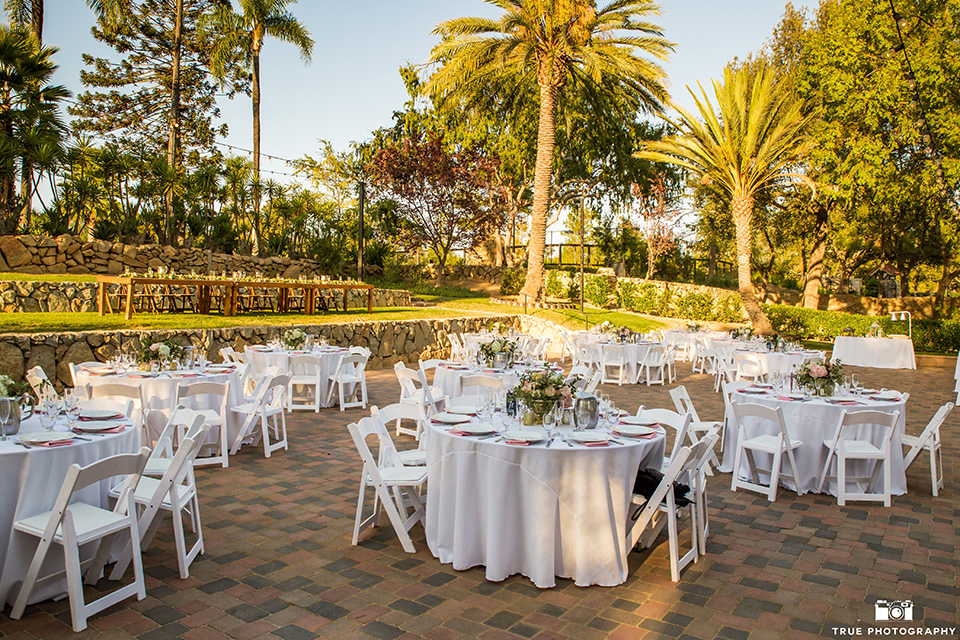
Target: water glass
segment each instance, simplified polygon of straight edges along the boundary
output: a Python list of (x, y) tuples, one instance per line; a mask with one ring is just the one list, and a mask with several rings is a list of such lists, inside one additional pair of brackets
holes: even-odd
[(63, 399), (64, 410), (71, 423), (74, 423), (79, 420), (81, 410), (79, 397), (75, 393), (74, 389), (65, 389)]
[(0, 441), (7, 441), (6, 430), (7, 425), (10, 421), (11, 415), (13, 408), (14, 400), (7, 398), (0, 398)]
[(57, 417), (56, 414), (57, 410), (56, 405), (50, 398), (46, 398), (40, 403), (39, 419), (43, 430), (48, 431), (52, 430), (55, 425)]

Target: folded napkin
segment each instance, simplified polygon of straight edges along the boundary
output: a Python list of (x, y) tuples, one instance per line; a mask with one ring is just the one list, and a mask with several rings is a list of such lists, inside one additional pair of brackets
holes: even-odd
[(505, 440), (504, 442), (507, 444), (519, 446), (529, 446), (530, 444), (531, 443), (525, 440)]
[(114, 434), (121, 433), (127, 428), (123, 425), (117, 425), (119, 426), (110, 429), (102, 430), (86, 430), (81, 427), (74, 428), (72, 432), (80, 434), (86, 433), (103, 434)]
[(598, 442), (582, 442), (581, 445), (589, 447), (604, 447), (609, 446), (609, 441), (600, 441)]
[(69, 445), (75, 441), (72, 439), (67, 439), (65, 440), (59, 440), (43, 442), (29, 443), (24, 443), (30, 446), (49, 447), (55, 447)]
[[(658, 423), (652, 423), (648, 425), (639, 425), (642, 426), (649, 426), (650, 428), (659, 429), (657, 430), (662, 429), (662, 425)], [(637, 425), (631, 425), (630, 423), (622, 422), (623, 421), (619, 422), (620, 425), (629, 426), (639, 426)]]
[(777, 399), (783, 401), (797, 401), (800, 399), (786, 396), (777, 396)]
[(617, 436), (628, 438), (645, 439), (652, 439), (657, 437), (661, 434), (657, 433), (653, 433), (642, 435), (625, 434), (620, 432), (616, 430), (613, 430), (612, 433)]
[(870, 396), (870, 399), (877, 401), (889, 401), (894, 402), (899, 401), (903, 398), (899, 397), (877, 396)]
[(452, 429), (447, 432), (453, 435), (460, 436), (466, 436), (473, 435), (470, 433), (465, 431), (454, 429)]
[(133, 379), (146, 379), (154, 377), (153, 375), (132, 373), (127, 376), (128, 378)]
[(124, 418), (126, 416), (122, 413), (118, 413), (112, 416), (105, 417), (101, 418), (97, 417), (81, 416), (77, 420), (84, 422), (95, 422), (107, 420), (112, 420)]
[(196, 373), (179, 373), (175, 374), (176, 377), (187, 378), (191, 378), (196, 377), (199, 375)]
[(858, 401), (848, 400), (829, 400), (833, 404), (843, 406), (854, 406), (862, 404)]

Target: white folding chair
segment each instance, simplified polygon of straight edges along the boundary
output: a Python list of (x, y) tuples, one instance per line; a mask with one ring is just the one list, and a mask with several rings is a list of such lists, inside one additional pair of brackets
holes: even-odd
[(153, 445), (149, 458), (143, 471), (143, 475), (156, 476), (161, 476), (166, 472), (177, 449), (177, 442), (198, 432), (205, 421), (203, 415), (191, 409), (178, 405), (167, 419), (160, 410), (152, 410), (148, 412), (147, 423), (153, 425), (162, 422), (157, 439)]
[(42, 399), (49, 390), (54, 390), (53, 385), (42, 368), (38, 365), (28, 370), (25, 374), (26, 381), (30, 384), (31, 388), (38, 399)]
[[(143, 446), (137, 454), (124, 454), (105, 458), (84, 467), (70, 465), (53, 510), (13, 522), (15, 530), (40, 539), (38, 546), (24, 578), (10, 616), (14, 619), (20, 619), (35, 586), (66, 576), (73, 629), (77, 633), (87, 628), (87, 618), (133, 595), (142, 601), (146, 594), (139, 542), (140, 538), (133, 493), (149, 455), (149, 449)], [(134, 581), (88, 604), (83, 600), (83, 571), (88, 585), (97, 582), (117, 534), (124, 531), (129, 534), (134, 570)], [(109, 478), (123, 475), (127, 477), (120, 487), (120, 498), (113, 510), (73, 500), (74, 493)], [(63, 549), (65, 570), (40, 578), (41, 568), (52, 544), (59, 544)], [(80, 546), (100, 540), (96, 555), (83, 563), (80, 559)]]
[(97, 361), (90, 361), (86, 362), (80, 363), (67, 362), (74, 388), (78, 385), (77, 378), (77, 371), (80, 369), (87, 369), (87, 370), (108, 368), (108, 364)]
[(435, 383), (437, 368), (444, 363), (444, 360), (436, 358), (438, 359), (419, 360), (418, 364), (419, 366), (419, 370), (423, 372), (428, 381), (432, 387)]
[(734, 355), (736, 370), (736, 380), (741, 381), (762, 382), (764, 379), (764, 372), (760, 361), (757, 355), (753, 353), (735, 353)]
[[(769, 501), (775, 501), (778, 487), (784, 453), (793, 477), (798, 495), (804, 494), (800, 481), (794, 451), (802, 445), (802, 441), (790, 439), (780, 407), (773, 408), (754, 403), (732, 403), (732, 407), (738, 426), (738, 439), (730, 490), (735, 491), (740, 488), (758, 492), (767, 496)], [(743, 419), (751, 417), (772, 421), (777, 425), (779, 432), (775, 435), (764, 433), (748, 438)], [(754, 455), (755, 452), (772, 455), (773, 459), (770, 470), (758, 469)], [(741, 480), (740, 475), (740, 464), (745, 453), (751, 475), (750, 480)], [(770, 476), (769, 486), (761, 484), (760, 474)]]
[(938, 497), (938, 492), (943, 486), (943, 470), (941, 448), (940, 429), (946, 418), (951, 412), (955, 405), (948, 402), (939, 409), (919, 436), (912, 436), (905, 434), (901, 437), (902, 445), (909, 448), (904, 459), (905, 469), (909, 467), (923, 450), (929, 452), (932, 487), (932, 493), (934, 497)]
[(733, 354), (734, 350), (730, 347), (715, 346), (714, 349), (714, 361), (715, 391), (719, 391), (722, 382), (726, 382), (731, 383), (736, 381), (736, 367)]
[(257, 395), (253, 401), (229, 409), (244, 416), (243, 423), (230, 450), (230, 455), (235, 455), (246, 439), (254, 444), (262, 442), (265, 457), (270, 458), (272, 452), (281, 448), (288, 450), (287, 432), (285, 421), (285, 396), (290, 374), (279, 374), (266, 379), (259, 387)]
[[(203, 416), (205, 422), (214, 428), (217, 434), (214, 452), (210, 456), (198, 457), (193, 463), (197, 466), (218, 464), (225, 468), (229, 467), (229, 436), (227, 432), (227, 420), (228, 416), (227, 403), (229, 395), (230, 385), (229, 381), (224, 383), (208, 382), (178, 384), (176, 391), (176, 405), (192, 409), (198, 414)], [(217, 409), (209, 408), (212, 404)], [(200, 443), (205, 447), (208, 443)]]
[(120, 383), (109, 383), (111, 384), (84, 385), (87, 400), (82, 402), (83, 408), (88, 409), (116, 410), (138, 423), (141, 430), (141, 437), (143, 438), (145, 425), (145, 413), (148, 405), (144, 392), (144, 386)]
[(620, 345), (603, 345), (601, 352), (601, 365), (600, 370), (603, 374), (602, 383), (614, 383), (621, 387), (626, 374), (625, 369), (625, 363), (624, 348)]
[[(386, 425), (392, 422), (397, 423), (397, 433), (414, 433), (418, 442), (418, 448), (407, 450), (397, 450), (398, 457), (404, 465), (413, 466), (422, 466), (426, 464), (425, 438), (421, 437), (427, 420), (421, 407), (407, 403), (395, 403), (381, 408), (371, 406), (371, 416), (377, 423), (378, 427), (383, 426), (383, 431), (392, 442)], [(415, 423), (412, 427), (402, 426), (404, 421)], [(382, 451), (378, 457), (378, 464), (382, 462)]]
[(667, 468), (675, 455), (689, 438), (694, 444), (699, 440), (689, 432), (692, 418), (689, 413), (681, 414), (668, 409), (648, 409), (642, 406), (637, 411), (637, 417), (645, 421), (659, 423), (666, 431), (672, 428), (674, 435), (673, 443), (670, 455), (664, 457), (663, 469)]
[[(886, 507), (891, 506), (892, 463), (891, 452), (891, 439), (900, 415), (900, 411), (888, 412), (868, 410), (850, 412), (843, 410), (833, 439), (823, 441), (823, 446), (829, 450), (818, 485), (818, 494), (828, 479), (835, 479), (837, 483), (838, 506), (844, 506), (847, 500), (868, 501), (882, 501)], [(873, 461), (873, 472), (867, 476), (850, 475), (847, 463), (854, 460)], [(870, 441), (870, 431), (877, 427), (882, 430), (879, 446)], [(883, 491), (873, 492), (883, 470)], [(848, 482), (854, 482), (861, 491), (848, 491)], [(836, 474), (829, 474), (833, 462), (836, 457)], [(860, 486), (865, 480), (866, 486)]]
[(246, 361), (244, 355), (238, 352), (232, 347), (222, 347), (219, 351), (224, 363), (245, 364)]
[(642, 363), (645, 379), (647, 385), (656, 384), (664, 385), (668, 367), (667, 360), (667, 349), (659, 345), (653, 345), (648, 348)]
[(451, 354), (450, 359), (459, 362), (467, 362), (469, 359), (468, 351), (462, 343), (460, 335), (451, 333), (447, 335), (451, 345)]
[(709, 517), (707, 505), (707, 483), (706, 478), (710, 471), (710, 458), (714, 455), (714, 448), (720, 436), (718, 428), (713, 428), (707, 432), (698, 444), (703, 444), (698, 461), (692, 474), (691, 487), (694, 493), (697, 537), (700, 554), (705, 556), (707, 541), (709, 534)]
[[(348, 424), (348, 429), (363, 463), (352, 543), (357, 546), (360, 533), (367, 528), (379, 525), (381, 510), (385, 510), (392, 525), (406, 553), (415, 553), (416, 549), (409, 535), (410, 529), (424, 518), (425, 508), (418, 492), (427, 479), (426, 467), (404, 466), (397, 455), (392, 443), (385, 442), (383, 432), (379, 430), (373, 417), (366, 417), (355, 423)], [(373, 514), (364, 519), (363, 510), (367, 486), (373, 486), (376, 497)], [(382, 449), (382, 456), (380, 464), (375, 461), (366, 440), (369, 436), (376, 436)]]
[(577, 377), (578, 377), (585, 387), (586, 382), (592, 377), (593, 373), (590, 368), (580, 364), (576, 364), (571, 367), (570, 371), (564, 380), (569, 381)]
[(495, 392), (502, 389), (502, 381), (501, 377), (479, 374), (465, 375), (460, 378), (461, 393), (469, 395), (483, 395), (484, 393)]
[[(321, 360), (319, 356), (310, 354), (291, 354), (289, 358), (289, 371), (291, 375), (287, 393), (287, 410), (310, 409), (319, 412), (323, 392), (321, 374)], [(301, 395), (301, 402), (295, 402), (295, 391), (301, 391), (305, 389), (310, 390), (310, 395), (304, 396), (312, 401), (304, 401)]]
[[(691, 417), (688, 434), (694, 434), (697, 440), (701, 438), (709, 431), (722, 429), (723, 423), (719, 421), (702, 421), (699, 416), (689, 394), (683, 385), (679, 386), (669, 390), (669, 394), (674, 403), (676, 409), (679, 414), (689, 413)], [(711, 466), (719, 467), (720, 463), (715, 453), (711, 451), (709, 458), (709, 462)], [(711, 467), (708, 464), (707, 471), (708, 475), (712, 475)]]
[(588, 381), (586, 378), (586, 384), (582, 388), (583, 391), (587, 393), (594, 393), (598, 387), (601, 382), (603, 373), (600, 371), (595, 371)]
[[(194, 473), (194, 462), (212, 428), (211, 424), (201, 424), (181, 439), (177, 450), (160, 478), (141, 476), (134, 492), (134, 501), (143, 509), (139, 517), (138, 527), (141, 538), (141, 549), (148, 549), (160, 526), (163, 512), (170, 512), (172, 519), (180, 579), (189, 578), (189, 567), (196, 556), (204, 552), (204, 545), (197, 488)], [(111, 574), (111, 579), (119, 579), (125, 571), (131, 559), (130, 554), (124, 553), (117, 562)], [(192, 529), (196, 536), (196, 542), (188, 549), (183, 523), (183, 516), (185, 511), (190, 518)], [(119, 498), (119, 492), (115, 489), (110, 492), (111, 497)]]
[[(393, 366), (401, 388), (399, 403), (413, 404), (421, 408), (425, 416), (429, 416), (442, 410), (445, 402), (445, 396), (440, 395), (440, 389), (427, 385), (424, 371), (408, 369), (403, 363), (398, 362)], [(404, 432), (419, 438), (418, 434), (410, 433), (403, 427), (398, 426), (397, 436)]]
[[(335, 389), (339, 391), (339, 403), (341, 411), (354, 407), (366, 407), (368, 397), (366, 384), (365, 369), (367, 361), (367, 356), (358, 353), (340, 356), (334, 375), (331, 380), (327, 397), (327, 404), (331, 405)], [(356, 399), (359, 394), (359, 400)]]

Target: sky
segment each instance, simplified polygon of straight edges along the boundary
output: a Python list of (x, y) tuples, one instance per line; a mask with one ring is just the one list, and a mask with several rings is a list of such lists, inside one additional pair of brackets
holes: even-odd
[[(335, 2), (331, 0), (302, 0), (290, 7), (316, 40), (311, 63), (303, 64), (296, 47), (268, 38), (262, 53), (261, 152), (286, 159), (318, 154), (318, 139), (329, 140), (337, 150), (346, 149), (351, 141), (365, 141), (376, 128), (392, 125), (392, 111), (401, 108), (407, 96), (397, 69), (409, 63), (424, 63), (438, 40), (431, 32), (440, 21), (460, 16), (497, 16), (496, 8), (480, 0), (364, 0), (360, 2)], [(661, 0), (662, 17), (651, 20), (662, 26), (666, 37), (677, 45), (666, 67), (670, 91), (679, 104), (688, 108), (693, 105), (685, 88), (720, 76), (727, 61), (760, 49), (783, 13), (785, 0)], [(55, 58), (60, 67), (54, 80), (77, 94), (84, 90), (79, 80), (82, 52), (107, 57), (116, 53), (89, 35), (94, 19), (84, 0), (47, 0), (44, 30), (44, 42), (62, 48)], [(245, 149), (252, 148), (251, 108), (248, 96), (220, 100), (221, 117), (229, 126), (229, 136), (221, 142)], [(262, 169), (290, 174), (291, 170), (284, 162), (263, 158)], [(263, 177), (286, 181), (285, 176), (267, 174)]]

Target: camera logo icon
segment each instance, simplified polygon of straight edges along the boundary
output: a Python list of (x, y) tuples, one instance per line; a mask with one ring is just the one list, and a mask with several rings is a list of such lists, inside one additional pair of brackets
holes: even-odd
[(913, 610), (914, 606), (911, 600), (901, 601), (896, 601), (878, 600), (875, 604), (875, 621), (913, 621)]

